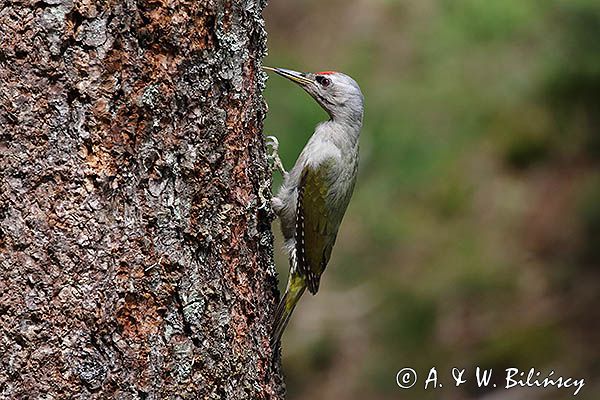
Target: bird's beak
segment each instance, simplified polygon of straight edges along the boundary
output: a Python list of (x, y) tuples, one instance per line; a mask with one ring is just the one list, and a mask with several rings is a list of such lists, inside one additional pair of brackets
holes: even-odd
[(276, 73), (297, 83), (303, 86), (312, 83), (312, 80), (305, 77), (305, 74), (295, 71), (282, 68), (275, 68), (263, 66), (262, 68), (267, 71), (271, 71)]

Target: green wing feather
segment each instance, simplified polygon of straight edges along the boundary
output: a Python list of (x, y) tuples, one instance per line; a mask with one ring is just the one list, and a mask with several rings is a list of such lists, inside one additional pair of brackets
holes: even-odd
[(306, 278), (308, 289), (313, 295), (318, 291), (320, 278), (330, 258), (332, 249), (336, 239), (338, 224), (333, 223), (331, 206), (327, 200), (328, 191), (331, 186), (328, 181), (331, 177), (331, 170), (332, 162), (321, 163), (316, 169), (306, 166), (302, 173), (298, 196), (296, 222), (296, 254), (298, 262), (298, 272)]

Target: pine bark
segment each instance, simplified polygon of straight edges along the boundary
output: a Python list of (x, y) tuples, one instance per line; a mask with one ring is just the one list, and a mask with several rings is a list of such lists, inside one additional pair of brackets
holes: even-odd
[(0, 398), (15, 399), (107, 399), (278, 399), (284, 397), (279, 370), (273, 367), (268, 332), (276, 295), (276, 279), (272, 256), (270, 184), (262, 136), (262, 121), (266, 110), (262, 97), (264, 76), (259, 67), (267, 45), (261, 14), (265, 1), (147, 0), (12, 0), (0, 6)]

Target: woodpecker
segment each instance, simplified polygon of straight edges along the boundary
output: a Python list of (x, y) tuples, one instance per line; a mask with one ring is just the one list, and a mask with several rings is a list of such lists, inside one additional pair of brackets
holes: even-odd
[(363, 118), (363, 95), (357, 83), (350, 77), (340, 72), (328, 71), (312, 73), (303, 73), (281, 68), (262, 67), (268, 71), (272, 71), (296, 83), (312, 96), (329, 115), (329, 120), (319, 124), (303, 149), (292, 169), (286, 172), (277, 153), (278, 141), (273, 135), (268, 138), (273, 151), (270, 157), (283, 176), (283, 182), (276, 196), (272, 198), (272, 208), (279, 219), (285, 242), (284, 246), (289, 258), (290, 270), (286, 290), (277, 308), (271, 335), (272, 349), (277, 345), (296, 305), (306, 289), (313, 295), (317, 294), (321, 276), (329, 261), (341, 223), (355, 186), (359, 156), (359, 139)]

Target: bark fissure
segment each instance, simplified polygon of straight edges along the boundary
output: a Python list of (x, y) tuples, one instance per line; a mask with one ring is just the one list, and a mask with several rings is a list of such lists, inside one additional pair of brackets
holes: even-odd
[(0, 349), (0, 397), (111, 398), (152, 398), (255, 399), (283, 398), (281, 377), (272, 370), (268, 331), (276, 290), (268, 202), (270, 181), (261, 133), (265, 108), (261, 95), (264, 83), (259, 67), (266, 50), (261, 1), (235, 2), (176, 0), (171, 2), (50, 0), (43, 2), (9, 3), (0, 10), (0, 37), (7, 38), (0, 51), (0, 79), (5, 87), (0, 95)]

